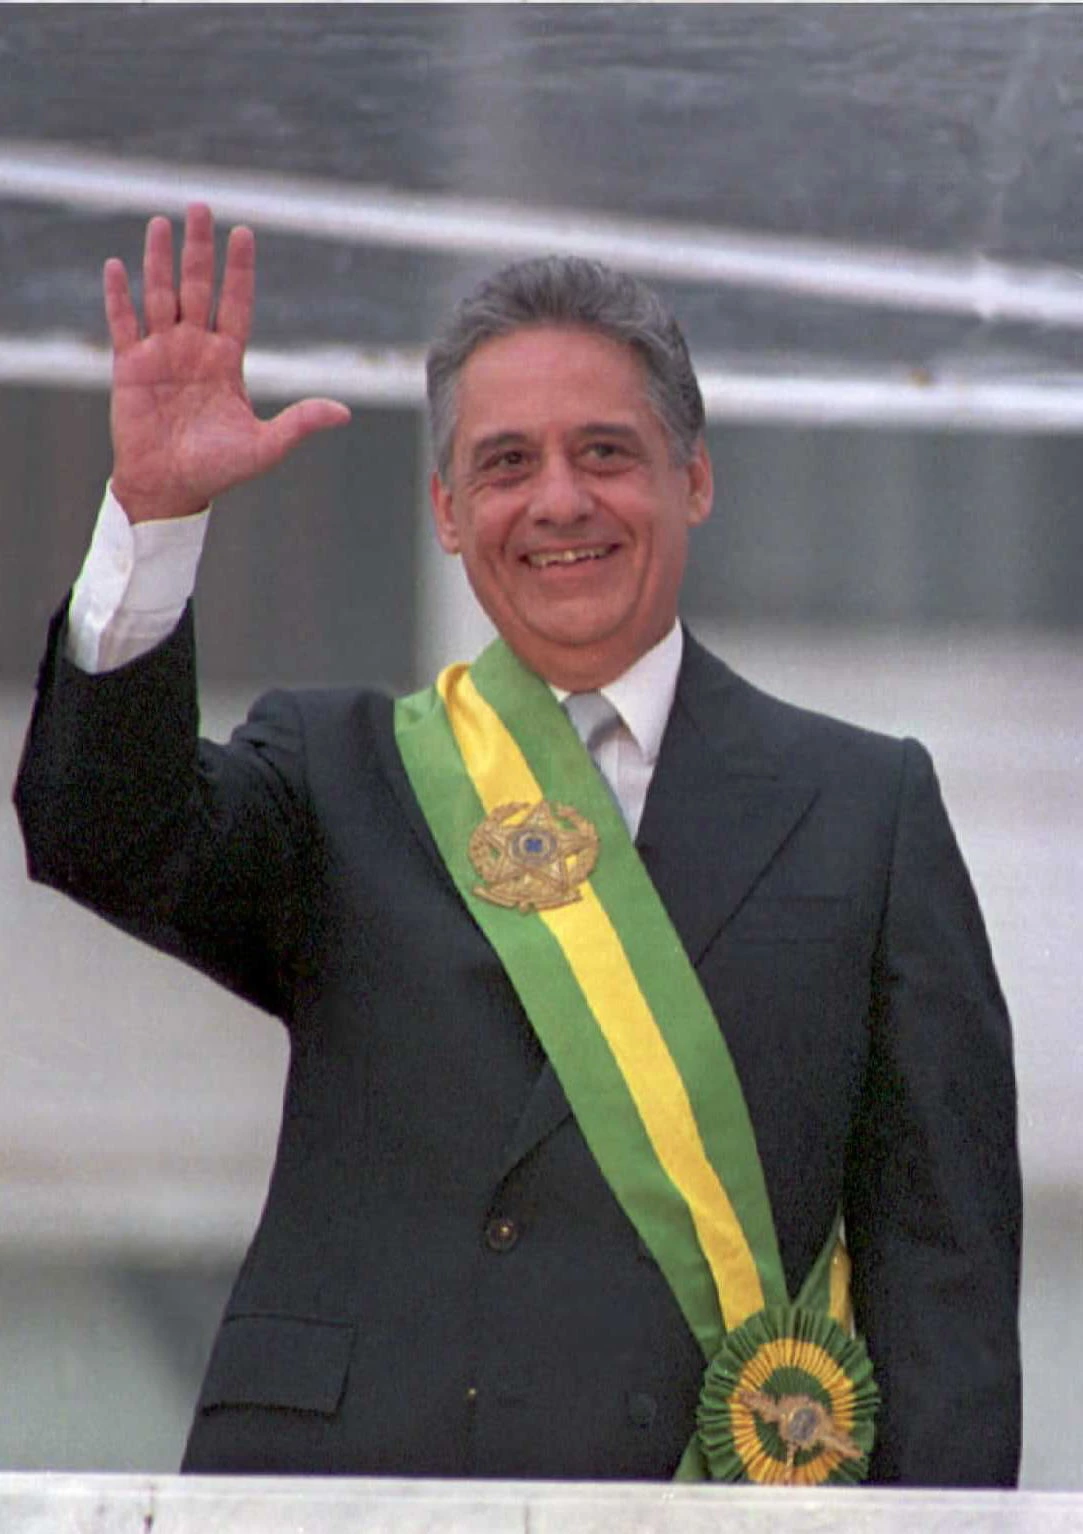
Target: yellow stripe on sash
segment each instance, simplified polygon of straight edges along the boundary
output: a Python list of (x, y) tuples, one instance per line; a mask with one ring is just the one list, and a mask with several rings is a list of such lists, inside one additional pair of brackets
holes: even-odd
[[(686, 1202), (715, 1285), (726, 1330), (731, 1330), (763, 1307), (765, 1302), (757, 1265), (725, 1189), (706, 1155), (686, 1088), (657, 1023), (641, 991), (621, 940), (589, 882), (580, 886), (581, 900), (574, 905), (537, 913), (558, 942), (593, 1015), (614, 1056), (661, 1166)], [(514, 738), (471, 681), (466, 665), (448, 667), (436, 681), (462, 758), (487, 814), (509, 802), (537, 803), (544, 795)]]
[(836, 1241), (830, 1263), (828, 1312), (849, 1334), (854, 1332), (854, 1319), (850, 1288), (851, 1264), (848, 1251), (840, 1236)]

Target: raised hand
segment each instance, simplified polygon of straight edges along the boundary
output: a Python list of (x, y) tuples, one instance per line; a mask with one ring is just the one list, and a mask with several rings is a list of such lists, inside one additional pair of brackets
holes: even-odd
[(255, 415), (243, 382), (244, 351), (250, 335), (254, 299), (255, 239), (251, 230), (238, 226), (230, 234), (216, 310), (213, 223), (209, 207), (195, 204), (188, 209), (178, 288), (174, 279), (172, 231), (168, 218), (154, 217), (147, 225), (143, 267), (144, 324), (140, 326), (123, 262), (112, 258), (104, 264), (105, 309), (114, 355), (111, 419), (114, 459), (112, 490), (132, 522), (192, 515), (221, 493), (272, 468), (309, 434), (346, 423), (350, 413), (345, 405), (328, 399), (307, 398), (263, 422)]

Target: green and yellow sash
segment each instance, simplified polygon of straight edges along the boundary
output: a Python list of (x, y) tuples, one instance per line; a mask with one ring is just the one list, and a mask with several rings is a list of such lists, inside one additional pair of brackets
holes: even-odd
[(847, 1260), (834, 1235), (791, 1306), (751, 1121), (723, 1033), (612, 798), (553, 693), (498, 639), (470, 666), (449, 666), (434, 686), (395, 704), (396, 739), (410, 781), (460, 895), (507, 970), (603, 1174), (663, 1272), (708, 1363), (695, 1436), (676, 1474), (682, 1479), (782, 1480), (803, 1484), (861, 1478), (871, 1446), (876, 1393), (864, 1348), (845, 1328), (848, 1309)]

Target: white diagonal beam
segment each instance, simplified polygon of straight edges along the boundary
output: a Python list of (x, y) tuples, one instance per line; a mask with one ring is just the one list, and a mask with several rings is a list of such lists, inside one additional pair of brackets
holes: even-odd
[[(1083, 375), (1045, 384), (951, 378), (928, 380), (903, 373), (854, 375), (766, 373), (707, 364), (697, 369), (710, 422), (770, 422), (830, 426), (853, 425), (1029, 432), (1063, 432), (1083, 430)], [(421, 407), (424, 403), (423, 353), (413, 349), (366, 350), (340, 347), (297, 351), (249, 350), (245, 376), (253, 396), (267, 400), (288, 399), (311, 394), (329, 395), (357, 404)], [(75, 337), (0, 337), (0, 383), (107, 389), (111, 380), (108, 349)]]
[(545, 252), (582, 254), (650, 277), (757, 288), (839, 302), (1083, 328), (1083, 279), (1056, 268), (1011, 266), (982, 259), (931, 256), (902, 249), (863, 248), (701, 226), (588, 214), (578, 210), (539, 211), (501, 202), (389, 190), (273, 174), (125, 158), (58, 146), (0, 139), (0, 194), (23, 201), (54, 202), (94, 211), (180, 214), (190, 201), (208, 201), (223, 221), (349, 243), (515, 258)]

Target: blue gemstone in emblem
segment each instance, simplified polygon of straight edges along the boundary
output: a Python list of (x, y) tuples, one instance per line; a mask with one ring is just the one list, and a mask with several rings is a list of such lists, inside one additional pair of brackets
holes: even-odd
[(523, 845), (526, 852), (534, 854), (540, 854), (544, 849), (545, 844), (542, 838), (535, 836), (530, 836), (524, 839)]

